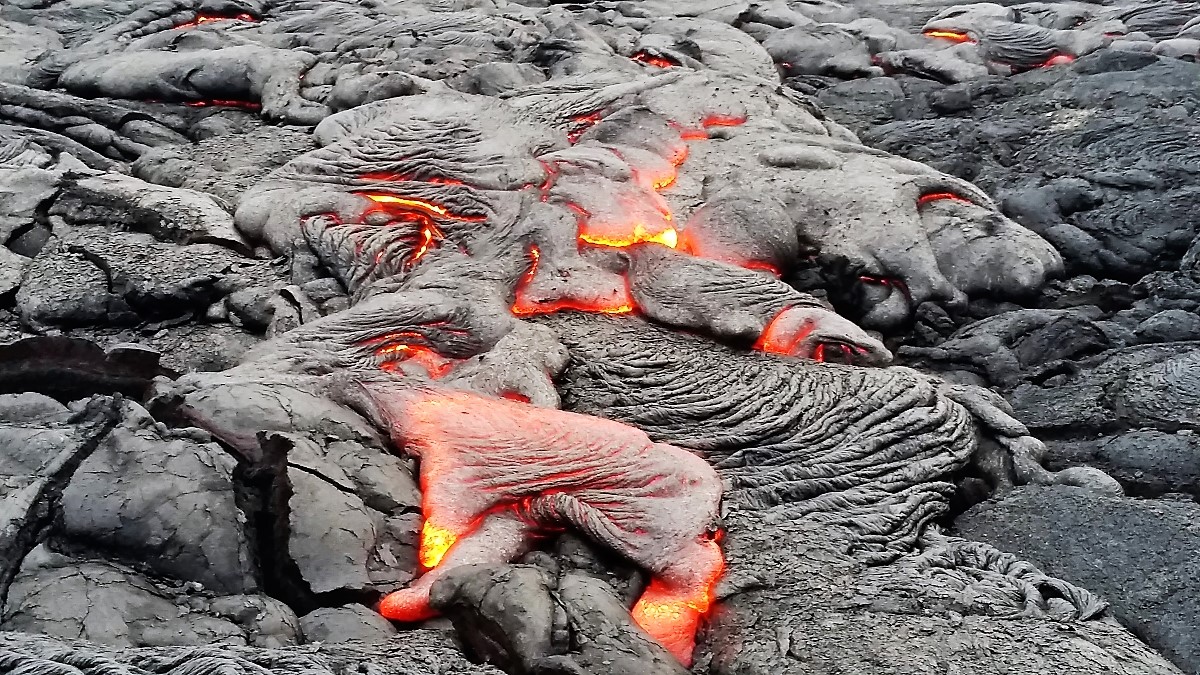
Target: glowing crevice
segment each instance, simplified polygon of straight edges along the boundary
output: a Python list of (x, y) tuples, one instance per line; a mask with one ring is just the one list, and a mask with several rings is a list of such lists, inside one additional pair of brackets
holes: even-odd
[(229, 21), (233, 21), (251, 23), (256, 23), (261, 20), (248, 13), (244, 12), (230, 15), (206, 13), (197, 13), (194, 18), (190, 21), (178, 24), (173, 28), (178, 29), (183, 29), (190, 28), (205, 24)]
[(640, 62), (660, 68), (668, 68), (681, 66), (680, 64), (671, 58), (660, 55), (652, 54), (643, 50), (634, 54), (632, 58)]
[(977, 41), (965, 32), (949, 30), (927, 30), (922, 33), (927, 37), (944, 40), (956, 43), (976, 43)]
[(487, 216), (462, 214), (453, 212), (443, 205), (429, 200), (400, 196), (389, 193), (366, 191), (357, 191), (355, 193), (383, 206), (380, 208), (389, 209), (410, 210), (424, 214), (430, 217), (438, 217), (453, 220), (471, 222), (484, 222)]

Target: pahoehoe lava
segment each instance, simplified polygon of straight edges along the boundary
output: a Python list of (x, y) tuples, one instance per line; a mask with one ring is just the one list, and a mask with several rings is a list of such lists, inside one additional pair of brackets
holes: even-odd
[(1200, 224), (1199, 220), (1200, 3), (1169, 0), (949, 4), (944, 0), (603, 1), (568, 4), (534, 0), (13, 0), (0, 7), (0, 674), (53, 675), (428, 673), (541, 675), (1042, 672), (1200, 675), (1200, 504)]

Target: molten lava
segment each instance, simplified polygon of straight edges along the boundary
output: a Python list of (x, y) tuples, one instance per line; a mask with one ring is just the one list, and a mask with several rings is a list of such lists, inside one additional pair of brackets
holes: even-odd
[(657, 243), (672, 248), (676, 248), (678, 241), (678, 233), (672, 226), (652, 232), (643, 223), (635, 223), (632, 229), (627, 236), (619, 237), (606, 236), (583, 232), (578, 235), (579, 241), (598, 246), (615, 247), (622, 248), (641, 243)]
[(797, 327), (789, 326), (788, 307), (778, 313), (768, 324), (753, 346), (754, 350), (777, 354), (788, 355), (794, 354), (815, 329), (815, 325), (810, 321), (805, 321)]
[(701, 619), (709, 612), (714, 601), (714, 589), (724, 572), (724, 558), (716, 541), (709, 541), (704, 545), (712, 550), (710, 554), (719, 562), (708, 571), (700, 587), (684, 593), (657, 578), (652, 580), (631, 611), (634, 621), (684, 663), (689, 665), (695, 641), (695, 634)]
[(379, 367), (386, 371), (394, 371), (400, 363), (410, 363), (421, 366), (432, 379), (437, 379), (447, 374), (455, 366), (455, 361), (445, 357), (430, 347), (422, 343), (427, 339), (419, 333), (408, 331), (390, 333), (358, 343), (365, 347), (374, 347), (373, 353), (381, 362)]
[(415, 266), (420, 259), (428, 252), (435, 240), (440, 241), (444, 236), (437, 227), (430, 222), (423, 225), (421, 231), (421, 239), (419, 245), (405, 262), (406, 268), (410, 269)]
[(209, 23), (213, 23), (227, 21), (234, 21), (252, 23), (256, 23), (261, 20), (248, 13), (239, 13), (231, 15), (214, 14), (206, 13), (197, 13), (194, 18), (190, 21), (175, 25), (176, 29), (190, 28)]
[(572, 118), (572, 121), (579, 125), (576, 129), (568, 132), (568, 140), (572, 145), (576, 143), (583, 134), (602, 119), (602, 115), (599, 111), (583, 115), (579, 115)]
[(958, 31), (946, 30), (927, 30), (922, 33), (928, 37), (938, 39), (947, 40), (956, 43), (975, 43), (976, 41), (967, 33)]
[(633, 55), (632, 59), (660, 68), (669, 68), (681, 65), (671, 58), (660, 55), (651, 54), (645, 51), (639, 51)]
[(515, 316), (528, 316), (552, 313), (565, 310), (573, 310), (590, 313), (621, 314), (631, 313), (636, 309), (627, 288), (621, 295), (602, 302), (590, 302), (579, 299), (562, 297), (543, 302), (530, 299), (527, 288), (536, 276), (541, 257), (540, 249), (536, 246), (531, 246), (527, 254), (530, 261), (530, 266), (519, 281), (511, 311)]
[(970, 204), (971, 201), (954, 193), (946, 192), (938, 192), (925, 194), (919, 197), (917, 201), (918, 207), (932, 202), (944, 200), (953, 200)]
[(426, 570), (435, 568), (442, 560), (448, 551), (458, 539), (458, 535), (448, 530), (437, 526), (426, 520), (422, 528), (418, 556), (419, 564)]
[(364, 191), (359, 191), (355, 193), (382, 205), (381, 208), (389, 210), (414, 211), (432, 218), (437, 217), (453, 220), (472, 222), (482, 222), (486, 220), (486, 216), (461, 214), (450, 211), (447, 207), (432, 201), (422, 199), (403, 197), (388, 193)]
[(700, 127), (688, 127), (675, 123), (671, 123), (679, 132), (682, 140), (707, 140), (709, 136), (707, 130), (712, 127), (730, 127), (742, 125), (748, 120), (745, 116), (714, 114), (707, 116), (701, 120)]

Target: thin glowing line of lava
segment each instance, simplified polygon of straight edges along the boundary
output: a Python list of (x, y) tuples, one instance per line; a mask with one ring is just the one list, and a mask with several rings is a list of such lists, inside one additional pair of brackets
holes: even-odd
[(969, 34), (964, 32), (947, 30), (927, 30), (922, 33), (926, 36), (932, 38), (945, 40), (956, 43), (977, 43)]
[(386, 193), (360, 191), (355, 193), (380, 204), (399, 207), (417, 211), (431, 217), (439, 217), (454, 220), (473, 222), (482, 222), (486, 220), (486, 216), (466, 215), (452, 212), (446, 207), (433, 201), (398, 196)]

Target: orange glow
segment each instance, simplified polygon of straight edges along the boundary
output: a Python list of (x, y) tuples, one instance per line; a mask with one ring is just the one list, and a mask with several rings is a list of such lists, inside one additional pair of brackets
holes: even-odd
[(501, 394), (501, 398), (522, 403), (530, 403), (529, 397), (519, 393), (510, 391), (506, 391)]
[(442, 233), (431, 223), (427, 223), (422, 227), (421, 234), (421, 242), (418, 247), (406, 262), (406, 266), (411, 269), (429, 250), (435, 239), (440, 241), (443, 237)]
[(716, 563), (704, 579), (699, 588), (688, 591), (673, 588), (657, 578), (653, 579), (631, 611), (632, 617), (639, 626), (666, 648), (685, 666), (691, 666), (691, 656), (695, 643), (695, 633), (700, 621), (709, 611), (714, 601), (714, 589), (724, 571), (723, 556), (717, 543), (711, 540), (706, 545), (711, 548)]
[(946, 40), (957, 43), (975, 43), (974, 39), (970, 37), (967, 33), (963, 32), (947, 30), (926, 30), (923, 34), (928, 37)]
[(1036, 67), (1045, 68), (1061, 65), (1070, 64), (1076, 60), (1073, 55), (1067, 54), (1056, 53)]
[(421, 366), (431, 378), (437, 379), (448, 373), (454, 366), (455, 360), (444, 357), (431, 347), (413, 342), (422, 342), (427, 339), (419, 333), (410, 331), (401, 331), (387, 334), (360, 342), (361, 347), (374, 347), (373, 354), (383, 361), (379, 367), (386, 371), (394, 371), (400, 362), (409, 362)]
[(674, 60), (664, 56), (651, 54), (644, 51), (639, 51), (633, 55), (632, 59), (660, 68), (665, 68), (676, 67), (681, 65)]
[(918, 207), (935, 201), (948, 200), (953, 200), (970, 204), (971, 201), (954, 193), (946, 192), (939, 192), (935, 193), (930, 193), (920, 196), (917, 201)]
[(682, 140), (705, 140), (709, 139), (707, 129), (711, 127), (729, 127), (738, 126), (746, 122), (748, 118), (744, 116), (713, 114), (702, 118), (700, 128), (692, 127), (686, 127), (678, 123), (671, 123), (679, 132)]
[(627, 237), (618, 238), (582, 232), (578, 236), (579, 240), (593, 245), (611, 247), (625, 247), (640, 243), (657, 243), (672, 248), (676, 248), (678, 241), (677, 231), (671, 227), (652, 233), (641, 223), (636, 223)]
[(446, 529), (437, 526), (426, 520), (422, 528), (418, 557), (420, 565), (426, 570), (431, 569), (440, 564), (445, 555), (457, 540), (459, 536)]
[(575, 144), (583, 134), (602, 119), (601, 112), (594, 112), (584, 115), (579, 115), (572, 118), (572, 121), (581, 126), (576, 129), (568, 132), (568, 139), (571, 144)]
[(410, 362), (420, 366), (434, 379), (442, 377), (452, 369), (454, 364), (451, 360), (447, 359), (431, 348), (417, 345), (393, 345), (376, 350), (375, 356), (390, 359), (379, 367), (386, 371), (393, 371), (399, 362)]
[(192, 107), (231, 107), (254, 111), (261, 110), (261, 104), (256, 102), (235, 100), (212, 99), (212, 100), (191, 101), (185, 102), (185, 105)]
[(522, 277), (520, 286), (524, 286), (533, 281), (536, 274), (540, 260), (540, 248), (533, 244), (529, 249), (527, 254), (530, 261), (530, 266)]
[(775, 266), (769, 263), (761, 261), (746, 261), (739, 266), (748, 269), (767, 272), (778, 278), (782, 278), (782, 272)]
[(190, 21), (182, 23), (175, 26), (176, 29), (195, 27), (202, 24), (226, 21), (236, 21), (256, 23), (259, 22), (259, 18), (247, 13), (239, 13), (231, 16), (214, 14), (199, 13)]
[(754, 345), (753, 349), (769, 353), (788, 355), (793, 354), (796, 349), (815, 329), (813, 323), (807, 320), (793, 333), (788, 330), (785, 317), (791, 307), (787, 307), (777, 314), (768, 324)]
[(402, 197), (387, 193), (360, 191), (355, 193), (383, 205), (398, 207), (403, 210), (411, 210), (419, 212), (431, 217), (438, 217), (460, 221), (479, 222), (486, 220), (486, 216), (465, 215), (452, 212), (444, 206), (435, 202), (414, 198)]
[[(518, 284), (514, 302), (510, 309), (515, 316), (527, 316), (547, 314), (565, 310), (573, 310), (591, 313), (618, 314), (626, 314), (634, 311), (634, 306), (627, 290), (619, 296), (609, 300), (607, 304), (603, 302), (590, 302), (569, 298), (557, 298), (550, 301), (540, 302), (529, 298), (526, 289), (536, 276), (541, 256), (539, 248), (535, 245), (528, 250), (530, 265)], [(506, 394), (503, 398), (512, 398)]]

